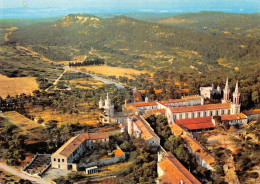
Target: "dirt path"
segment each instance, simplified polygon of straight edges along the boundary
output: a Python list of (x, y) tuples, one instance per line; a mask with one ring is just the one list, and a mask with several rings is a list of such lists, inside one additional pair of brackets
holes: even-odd
[(24, 173), (18, 170), (6, 165), (5, 163), (1, 162), (0, 163), (0, 168), (8, 172), (9, 172), (14, 175), (24, 179), (29, 180), (33, 182), (35, 182), (39, 184), (51, 184), (51, 183), (43, 179), (39, 178), (37, 178), (27, 175)]
[(11, 32), (5, 33), (5, 39), (3, 40), (8, 41), (9, 41), (8, 36), (10, 36), (13, 32), (15, 30), (19, 28), (16, 27), (11, 27), (13, 28), (9, 28), (5, 29)]
[(226, 173), (226, 182), (228, 182), (230, 184), (238, 184), (240, 183), (235, 172), (235, 167), (233, 159), (233, 156), (232, 155), (228, 158), (227, 163), (228, 167), (229, 167), (227, 172)]
[(57, 85), (57, 84), (61, 78), (67, 71), (67, 69), (65, 69), (63, 73), (56, 79), (52, 86), (48, 87), (45, 91), (47, 92), (50, 88), (51, 87)]

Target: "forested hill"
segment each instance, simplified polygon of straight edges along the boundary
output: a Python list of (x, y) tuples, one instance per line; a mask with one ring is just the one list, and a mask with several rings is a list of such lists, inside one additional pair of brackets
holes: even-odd
[[(51, 51), (50, 47), (54, 47), (58, 46), (64, 48), (71, 48), (80, 50), (80, 55), (92, 48), (113, 54), (122, 55), (129, 60), (125, 62), (143, 62), (147, 60), (155, 61), (143, 54), (154, 54), (159, 51), (170, 57), (156, 60), (157, 67), (161, 65), (170, 66), (175, 62), (171, 60), (178, 53), (174, 48), (195, 52), (199, 57), (194, 58), (190, 56), (190, 60), (196, 61), (198, 60), (204, 63), (212, 63), (217, 64), (217, 60), (221, 58), (229, 58), (232, 60), (253, 60), (260, 56), (259, 44), (260, 42), (258, 39), (244, 38), (229, 38), (220, 36), (205, 34), (195, 30), (141, 21), (123, 16), (119, 16), (112, 18), (102, 19), (91, 15), (79, 14), (64, 17), (58, 21), (47, 23), (32, 24), (32, 25), (16, 30), (9, 38), (12, 41), (16, 41), (22, 44), (33, 45), (39, 51), (44, 50)], [(70, 50), (68, 57), (74, 51)], [(68, 52), (62, 51), (61, 53), (64, 55)]]
[(166, 18), (161, 18), (153, 21), (165, 24), (178, 26), (183, 27), (192, 28), (192, 29), (210, 33), (213, 34), (223, 35), (237, 37), (245, 36), (246, 37), (251, 37), (260, 38), (260, 13), (248, 14), (229, 13), (221, 12), (213, 12), (204, 11), (197, 13), (188, 13), (174, 16)]

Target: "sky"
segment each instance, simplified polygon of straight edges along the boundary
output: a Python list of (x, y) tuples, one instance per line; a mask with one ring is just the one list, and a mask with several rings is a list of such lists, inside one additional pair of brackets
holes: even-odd
[(24, 3), (29, 5), (26, 7), (35, 8), (46, 8), (50, 7), (67, 8), (99, 8), (103, 9), (107, 8), (132, 9), (156, 9), (183, 8), (192, 7), (199, 8), (199, 7), (203, 8), (222, 9), (226, 9), (235, 7), (244, 8), (248, 8), (252, 7), (253, 8), (260, 7), (260, 0), (0, 0), (2, 3), (2, 7), (7, 8), (14, 8), (23, 7), (23, 1), (27, 1)]
[[(7, 16), (12, 16), (14, 17), (19, 15), (21, 16), (25, 13), (29, 15), (30, 11), (49, 11), (49, 15), (59, 14), (66, 13), (74, 13), (80, 9), (80, 13), (124, 13), (142, 12), (161, 13), (176, 13), (197, 12), (205, 10), (210, 11), (218, 11), (240, 13), (253, 13), (260, 12), (260, 0), (0, 0), (0, 8), (5, 8), (5, 12), (0, 13), (0, 17)], [(9, 10), (6, 9), (13, 9), (14, 8), (19, 9), (19, 11)], [(46, 14), (42, 15), (46, 17)]]

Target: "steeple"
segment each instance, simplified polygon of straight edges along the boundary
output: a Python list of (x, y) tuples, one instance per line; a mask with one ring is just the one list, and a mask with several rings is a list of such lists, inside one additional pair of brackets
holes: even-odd
[(238, 81), (236, 82), (235, 93), (238, 93)]
[(100, 109), (103, 108), (104, 104), (104, 102), (101, 96), (100, 95), (99, 106)]
[(228, 83), (228, 78), (227, 78), (225, 87), (223, 93), (224, 91), (224, 97), (222, 101), (222, 103), (228, 103), (229, 101), (229, 95), (230, 91)]
[(111, 99), (109, 99), (109, 96), (107, 92), (107, 97), (105, 101), (105, 108), (108, 109), (110, 108), (111, 104)]
[(226, 80), (225, 89), (228, 89), (228, 77)]
[(240, 94), (238, 88), (238, 82), (237, 80), (235, 90), (233, 94), (233, 102), (234, 104), (239, 105), (239, 100)]

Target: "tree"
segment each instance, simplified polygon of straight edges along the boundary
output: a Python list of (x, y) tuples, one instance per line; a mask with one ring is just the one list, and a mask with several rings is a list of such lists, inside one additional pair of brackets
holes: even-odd
[(259, 104), (260, 100), (259, 93), (258, 91), (254, 91), (252, 94), (252, 100), (255, 104)]

